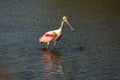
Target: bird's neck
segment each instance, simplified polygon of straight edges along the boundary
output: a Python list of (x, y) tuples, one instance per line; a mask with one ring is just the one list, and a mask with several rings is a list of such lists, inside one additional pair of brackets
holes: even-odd
[(63, 20), (61, 23), (61, 25), (59, 29), (61, 31), (62, 31), (64, 22)]

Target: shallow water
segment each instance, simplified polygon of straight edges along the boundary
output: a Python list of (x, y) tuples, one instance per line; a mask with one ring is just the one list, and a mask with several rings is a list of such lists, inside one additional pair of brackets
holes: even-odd
[[(120, 10), (118, 1), (107, 0), (103, 1), (99, 0), (91, 0), (93, 1), (85, 0), (50, 0), (52, 1), (44, 0), (45, 1), (39, 0), (1, 0), (0, 3), (0, 80), (120, 80), (120, 58), (119, 60), (120, 52), (120, 40), (119, 36), (120, 32), (119, 30), (120, 22)], [(59, 28), (63, 15), (67, 16), (68, 20), (75, 30), (73, 33), (65, 23), (63, 31), (63, 35), (60, 41), (58, 42), (57, 49), (53, 49), (53, 44), (51, 44), (49, 50), (46, 49), (46, 44), (39, 44), (38, 41), (39, 37), (43, 35), (47, 31)]]

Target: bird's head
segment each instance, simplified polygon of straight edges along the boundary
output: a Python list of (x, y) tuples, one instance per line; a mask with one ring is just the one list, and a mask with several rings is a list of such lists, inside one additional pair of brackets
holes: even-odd
[(67, 21), (67, 17), (65, 16), (63, 16), (63, 21), (66, 22)]
[(74, 29), (70, 24), (68, 21), (66, 16), (64, 16), (63, 19), (64, 23), (65, 21), (71, 29), (73, 32), (74, 30)]

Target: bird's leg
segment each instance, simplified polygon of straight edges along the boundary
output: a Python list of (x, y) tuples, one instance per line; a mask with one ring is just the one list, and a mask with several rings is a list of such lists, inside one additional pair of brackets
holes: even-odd
[(47, 50), (49, 48), (50, 42), (47, 42)]
[(56, 48), (57, 41), (54, 41), (54, 48)]

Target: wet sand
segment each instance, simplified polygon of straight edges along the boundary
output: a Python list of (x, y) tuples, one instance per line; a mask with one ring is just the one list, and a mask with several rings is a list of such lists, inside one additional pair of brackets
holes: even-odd
[[(106, 1), (96, 0), (91, 1), (87, 0), (50, 0), (52, 1), (44, 0), (45, 1), (39, 0), (1, 0), (0, 3), (0, 80), (119, 80), (120, 78), (120, 57), (119, 59), (120, 53), (120, 37), (119, 39), (120, 31), (120, 14), (119, 1), (105, 0)], [(59, 28), (61, 21), (63, 16), (67, 16), (68, 20), (75, 30), (73, 33), (66, 24), (64, 26), (63, 35), (60, 41), (58, 42), (57, 49), (53, 49), (53, 44), (50, 45), (50, 49), (46, 51), (46, 44), (39, 44), (38, 41), (39, 37), (43, 35), (47, 31)]]

